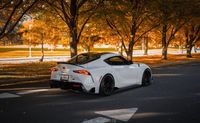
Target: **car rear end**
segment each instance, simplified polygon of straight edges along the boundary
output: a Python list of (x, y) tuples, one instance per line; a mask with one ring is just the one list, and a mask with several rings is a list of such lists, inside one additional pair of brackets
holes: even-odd
[(76, 65), (72, 65), (62, 62), (58, 62), (58, 65), (56, 67), (52, 68), (50, 82), (50, 86), (53, 87), (58, 87), (64, 89), (71, 89), (87, 91), (92, 91), (93, 86), (94, 88), (94, 83), (91, 75), (90, 72), (83, 67), (77, 66)]
[[(88, 92), (94, 92), (95, 87), (94, 83), (93, 78), (89, 70), (84, 67), (84, 64), (86, 64), (94, 60), (96, 60), (100, 57), (94, 56), (96, 57), (92, 56), (88, 57), (88, 54), (81, 54), (73, 58), (66, 62), (58, 62), (56, 67), (53, 67), (51, 70), (50, 87), (58, 87), (64, 89), (69, 89), (82, 90)], [(84, 56), (81, 56), (82, 55)]]

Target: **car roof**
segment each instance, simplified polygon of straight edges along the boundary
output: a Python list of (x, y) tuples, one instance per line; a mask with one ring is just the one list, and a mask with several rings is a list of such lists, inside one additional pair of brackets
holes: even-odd
[(103, 53), (101, 56), (101, 58), (106, 59), (110, 57), (117, 56), (121, 56), (119, 54), (113, 53)]
[(99, 57), (104, 59), (115, 56), (121, 56), (119, 54), (110, 52), (88, 52), (84, 53), (79, 54), (79, 55), (83, 54), (82, 55), (86, 54), (90, 54), (99, 56)]

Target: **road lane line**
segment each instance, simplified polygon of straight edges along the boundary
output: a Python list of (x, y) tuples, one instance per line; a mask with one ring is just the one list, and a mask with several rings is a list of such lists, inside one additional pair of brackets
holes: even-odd
[(56, 91), (61, 89), (35, 89), (33, 90), (27, 90), (20, 92), (16, 93), (20, 95), (28, 94), (41, 92), (50, 91)]
[(7, 98), (12, 98), (21, 97), (19, 95), (8, 93), (1, 93), (0, 95), (0, 99)]
[(112, 120), (107, 118), (102, 117), (98, 117), (96, 118), (84, 121), (81, 123), (103, 123), (110, 122)]

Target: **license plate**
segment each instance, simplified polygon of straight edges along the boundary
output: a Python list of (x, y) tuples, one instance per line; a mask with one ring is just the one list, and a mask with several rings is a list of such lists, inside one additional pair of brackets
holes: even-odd
[(69, 80), (69, 75), (65, 74), (64, 73), (61, 77), (61, 80)]

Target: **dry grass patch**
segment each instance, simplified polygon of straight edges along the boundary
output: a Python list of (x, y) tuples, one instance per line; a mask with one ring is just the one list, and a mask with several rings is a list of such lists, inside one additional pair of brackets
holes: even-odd
[(54, 62), (46, 62), (42, 63), (36, 62), (38, 63), (34, 63), (18, 64), (4, 64), (0, 65), (0, 85), (7, 83), (15, 83), (27, 81), (36, 81), (34, 80), (40, 81), (45, 79), (45, 80), (49, 79), (50, 75), (50, 71), (49, 69), (54, 66), (55, 66), (56, 63)]
[(133, 58), (134, 61), (137, 62), (145, 63), (151, 66), (152, 66), (169, 63), (179, 63), (185, 61), (200, 61), (200, 54), (193, 54), (193, 57), (191, 58), (185, 58), (187, 57), (183, 54), (179, 55), (170, 55), (172, 54), (168, 55), (168, 60), (161, 60), (161, 55), (146, 56), (136, 57)]

